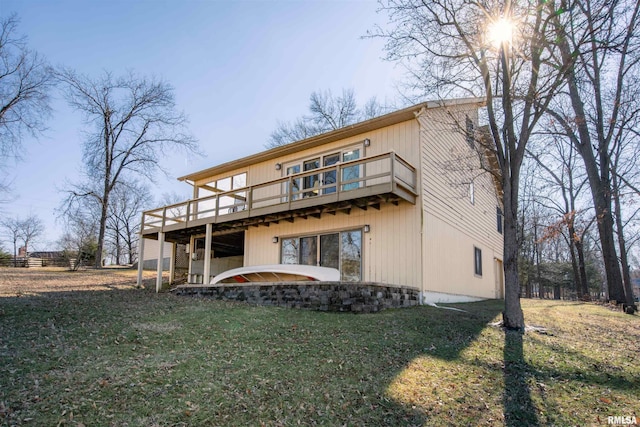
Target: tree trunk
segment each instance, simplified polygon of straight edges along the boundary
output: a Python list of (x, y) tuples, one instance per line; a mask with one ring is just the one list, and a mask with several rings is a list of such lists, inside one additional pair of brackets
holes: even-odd
[[(611, 208), (611, 183), (609, 177), (609, 171), (610, 165), (608, 155), (609, 148), (602, 135), (593, 142), (588, 125), (588, 119), (578, 85), (578, 79), (574, 63), (574, 57), (566, 39), (559, 38), (563, 64), (568, 65), (568, 83), (569, 95), (575, 116), (575, 122), (579, 139), (575, 144), (584, 162), (594, 205), (606, 276), (609, 296), (609, 300), (624, 301), (624, 290), (615, 245), (613, 233), (613, 222)], [(600, 156), (599, 164), (593, 151), (594, 146)]]
[(14, 268), (17, 267), (17, 241), (14, 237), (13, 243), (14, 251), (13, 263)]
[(504, 193), (503, 197), (504, 205), (504, 261), (505, 283), (505, 310), (503, 313), (503, 323), (505, 328), (510, 329), (523, 331), (525, 327), (523, 314), (520, 301), (520, 289), (518, 271), (518, 252), (517, 231), (516, 227), (517, 221), (517, 206), (518, 202), (517, 197), (513, 197), (510, 177), (503, 175), (503, 183)]
[(586, 301), (591, 300), (591, 297), (588, 282), (586, 271), (586, 266), (584, 252), (584, 247), (582, 237), (574, 242), (576, 249), (578, 257), (578, 265), (580, 276), (580, 285), (582, 289), (582, 299)]
[(128, 221), (125, 225), (126, 236), (125, 239), (125, 243), (127, 247), (128, 264), (133, 265), (134, 261), (134, 246), (133, 248), (134, 243), (133, 241), (131, 229), (130, 229)]
[(625, 300), (626, 305), (631, 306), (635, 312), (635, 308), (630, 273), (630, 268), (628, 262), (628, 257), (624, 235), (624, 229), (622, 221), (618, 185), (615, 175), (613, 176), (613, 184), (614, 190), (613, 195), (613, 199), (615, 211), (616, 225), (618, 237), (618, 243), (620, 251), (620, 258), (622, 269), (622, 273), (625, 295)]
[[(584, 162), (594, 205), (608, 288), (609, 299), (622, 302), (625, 298), (613, 234), (613, 220), (611, 212), (611, 189), (608, 177), (609, 162), (600, 165), (600, 169), (607, 169), (599, 173), (597, 161), (592, 150), (591, 139), (586, 123), (586, 118), (583, 105), (578, 93), (574, 76), (569, 83), (572, 102), (576, 116), (580, 140), (577, 148)], [(602, 149), (600, 155), (605, 155)]]
[(572, 268), (574, 279), (574, 285), (577, 299), (581, 300), (583, 295), (582, 290), (580, 275), (577, 258), (575, 244), (574, 240), (575, 232), (571, 224), (568, 229), (570, 236), (569, 246), (571, 259)]
[(121, 249), (121, 242), (120, 231), (118, 227), (116, 227), (115, 234), (115, 243), (116, 249), (115, 247), (116, 253), (115, 252), (116, 261), (116, 265), (121, 265), (121, 256), (122, 258)]
[(537, 212), (534, 221), (534, 239), (533, 243), (534, 255), (534, 259), (536, 271), (536, 282), (538, 286), (538, 299), (545, 299), (545, 290), (542, 284), (541, 275), (540, 252), (540, 244), (538, 238), (538, 223)]
[(108, 194), (105, 189), (105, 193), (106, 193), (102, 199), (101, 216), (99, 226), (99, 231), (95, 263), (95, 268), (102, 269), (102, 263), (103, 249), (105, 237), (106, 226), (108, 211), (107, 207), (108, 205)]
[(625, 296), (617, 253), (615, 246), (613, 231), (613, 219), (611, 213), (611, 204), (607, 202), (603, 189), (600, 183), (595, 183), (592, 186), (592, 194), (596, 202), (596, 208), (597, 222), (605, 269), (609, 299), (620, 303), (625, 301)]

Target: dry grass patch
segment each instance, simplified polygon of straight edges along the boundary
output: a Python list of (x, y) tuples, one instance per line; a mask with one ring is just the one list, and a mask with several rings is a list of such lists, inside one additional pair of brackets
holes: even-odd
[[(112, 289), (129, 289), (136, 284), (137, 271), (129, 268), (107, 268), (100, 270), (91, 269), (76, 271), (70, 271), (66, 268), (58, 267), (32, 268), (10, 268), (0, 268), (0, 297), (17, 296), (42, 295), (47, 293), (56, 292), (91, 291), (102, 291)], [(145, 271), (143, 277), (146, 281), (155, 278), (155, 272)]]

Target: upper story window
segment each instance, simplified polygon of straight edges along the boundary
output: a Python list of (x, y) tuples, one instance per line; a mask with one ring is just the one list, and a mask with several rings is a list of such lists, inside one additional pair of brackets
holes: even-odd
[(474, 123), (467, 115), (466, 117), (466, 130), (465, 135), (467, 144), (471, 147), (469, 148), (475, 149), (475, 128)]
[[(337, 177), (337, 169), (332, 169), (316, 174), (310, 174), (292, 180), (291, 197), (293, 201), (303, 197), (310, 197), (322, 194), (329, 194), (337, 192), (338, 177), (342, 183), (341, 192), (361, 187), (361, 182), (358, 181), (362, 174), (362, 165), (354, 165), (341, 169), (341, 176)], [(303, 172), (307, 172), (359, 159), (364, 157), (364, 143), (344, 148), (289, 162), (284, 165), (283, 172), (285, 176), (294, 175)], [(289, 191), (289, 183), (285, 181), (283, 191), (286, 195)]]
[(472, 205), (475, 204), (475, 190), (474, 181), (471, 181), (469, 185), (469, 196), (470, 202)]
[(247, 173), (243, 172), (235, 175), (210, 181), (204, 184), (198, 185), (200, 192), (204, 191), (209, 194), (200, 194), (200, 198), (207, 195), (221, 193), (243, 188), (247, 186)]
[(501, 235), (503, 232), (503, 213), (502, 209), (498, 206), (496, 209), (497, 223), (497, 230)]
[(234, 175), (210, 181), (204, 184), (198, 184), (196, 198), (211, 198), (199, 204), (197, 208), (199, 212), (212, 212), (216, 210), (220, 213), (230, 213), (240, 211), (247, 209), (247, 190), (240, 190), (247, 187), (247, 173), (244, 172)]

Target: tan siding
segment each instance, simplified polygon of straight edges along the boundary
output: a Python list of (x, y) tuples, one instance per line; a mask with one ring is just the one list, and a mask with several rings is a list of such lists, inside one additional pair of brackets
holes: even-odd
[(362, 234), (363, 280), (392, 284), (411, 286), (419, 288), (421, 283), (420, 268), (420, 238), (419, 207), (404, 202), (396, 206), (391, 204), (383, 205), (379, 211), (371, 208), (366, 211), (354, 208), (349, 215), (342, 213), (324, 215), (320, 218), (297, 219), (292, 223), (282, 221), (269, 227), (251, 227), (246, 231), (245, 265), (258, 265), (280, 263), (280, 243), (274, 244), (271, 239), (275, 236), (281, 238), (336, 231), (354, 229), (362, 229), (365, 224), (371, 225), (371, 232)]
[[(282, 157), (276, 161), (272, 160), (259, 163), (246, 168), (237, 169), (220, 175), (211, 176), (196, 182), (197, 186), (211, 181), (247, 171), (247, 185), (253, 185), (270, 181), (283, 177), (285, 173), (284, 165), (293, 161), (310, 158), (315, 155), (329, 153), (345, 147), (362, 144), (365, 138), (370, 138), (371, 146), (365, 148), (365, 156), (369, 156), (394, 151), (410, 163), (417, 167), (416, 161), (411, 159), (417, 159), (419, 154), (419, 148), (416, 142), (419, 128), (416, 120), (406, 122), (387, 127), (321, 146), (313, 149), (302, 151)], [(280, 170), (276, 170), (276, 163), (281, 163), (284, 167)]]
[[(424, 249), (425, 289), (432, 291), (491, 298), (496, 296), (494, 261), (502, 258), (502, 235), (497, 232), (496, 221), (497, 200), (492, 180), (488, 174), (480, 170), (477, 155), (468, 147), (464, 135), (445, 111), (441, 109), (428, 111), (419, 118), (422, 126), (421, 137), (422, 199), (424, 214)], [(482, 250), (483, 264), (483, 276), (479, 277), (474, 275), (474, 245)], [(475, 203), (471, 203), (469, 195), (469, 182), (474, 181)], [(456, 111), (461, 124), (464, 128), (465, 111)], [(474, 112), (466, 112), (471, 118), (475, 119)]]

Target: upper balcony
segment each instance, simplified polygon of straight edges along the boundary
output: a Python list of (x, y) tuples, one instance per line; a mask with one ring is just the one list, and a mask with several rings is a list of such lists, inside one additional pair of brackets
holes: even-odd
[(349, 212), (352, 207), (364, 209), (371, 207), (379, 209), (381, 202), (397, 203), (402, 199), (415, 205), (417, 194), (417, 175), (415, 167), (393, 152), (377, 155), (302, 172), (267, 182), (183, 202), (143, 212), (141, 233), (149, 237), (159, 232), (171, 233), (176, 238), (190, 234), (208, 223), (220, 225), (216, 228), (234, 228), (252, 225), (266, 225), (283, 220), (293, 221), (295, 217), (319, 216), (323, 213)]

